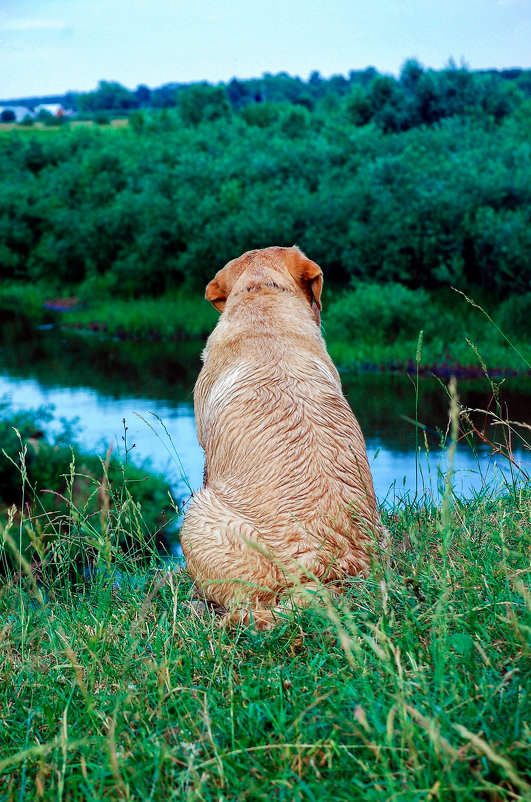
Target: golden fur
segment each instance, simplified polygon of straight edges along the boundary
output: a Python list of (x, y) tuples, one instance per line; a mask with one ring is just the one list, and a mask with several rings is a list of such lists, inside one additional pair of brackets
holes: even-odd
[(320, 329), (322, 270), (297, 248), (272, 247), (248, 252), (227, 264), (207, 286), (206, 296), (222, 313), (202, 355), (204, 363), (194, 390), (198, 439), (205, 452), (205, 479), (203, 488), (193, 495), (185, 515), (181, 537), (188, 568), (200, 593), (228, 614), (228, 620), (252, 620), (262, 628), (275, 622), (274, 609), (284, 595), (317, 588), (317, 582), (337, 582), (348, 575), (366, 574), (369, 566), (368, 544), (382, 533), (362, 431), (342, 392), (339, 375), (326, 350)]

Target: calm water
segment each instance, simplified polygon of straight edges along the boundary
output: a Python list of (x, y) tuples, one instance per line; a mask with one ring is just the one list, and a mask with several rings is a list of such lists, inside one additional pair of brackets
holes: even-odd
[[(77, 418), (78, 442), (88, 450), (104, 453), (109, 444), (123, 453), (124, 417), (126, 421), (128, 446), (135, 445), (131, 455), (137, 463), (145, 461), (168, 477), (180, 499), (202, 484), (203, 455), (196, 438), (191, 392), (199, 366), (200, 344), (123, 343), (76, 335), (65, 336), (54, 330), (29, 333), (16, 318), (5, 324), (0, 352), (0, 397), (8, 394), (15, 409), (30, 409), (45, 405), (54, 406), (54, 421), (49, 428), (60, 429), (60, 418)], [(421, 378), (418, 419), (425, 425), (429, 454), (426, 454), (424, 434), (420, 434), (421, 451), (415, 460), (415, 388), (409, 376), (369, 374), (343, 377), (346, 393), (364, 431), (378, 499), (390, 504), (417, 491), (438, 496), (447, 464), (446, 450), (439, 448), (447, 423), (447, 402), (443, 387), (433, 378)], [(455, 491), (468, 498), (486, 481), (498, 483), (510, 476), (509, 464), (502, 457), (490, 457), (488, 449), (479, 448), (476, 453), (464, 445), (458, 447), (455, 462)], [(512, 420), (531, 422), (531, 381), (508, 379), (503, 390)], [(459, 384), (460, 397), (470, 407), (485, 408), (489, 401), (488, 384), (476, 381)], [(531, 454), (519, 446), (515, 451), (516, 459), (531, 472)]]

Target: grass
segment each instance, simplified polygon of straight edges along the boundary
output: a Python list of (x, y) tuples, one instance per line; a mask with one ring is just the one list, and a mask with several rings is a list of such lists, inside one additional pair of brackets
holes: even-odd
[[(416, 364), (410, 356), (415, 353), (418, 340), (418, 336), (387, 344), (364, 342), (353, 343), (326, 338), (329, 352), (334, 362), (344, 371), (376, 370), (380, 371), (395, 370), (416, 372)], [(419, 371), (422, 375), (444, 371), (444, 375), (455, 373), (464, 377), (481, 377), (483, 373), (473, 348), (464, 337), (449, 342), (440, 337), (432, 338), (425, 336), (423, 341), (422, 362), (419, 366)], [(531, 360), (531, 349), (527, 343), (517, 342), (518, 351), (525, 356), (525, 361), (495, 334), (491, 334), (489, 339), (479, 339), (471, 344), (478, 347), (489, 371), (502, 374), (506, 372), (528, 374), (529, 370), (526, 363)]]
[[(48, 407), (20, 412), (13, 411), (9, 399), (0, 397), (0, 527), (9, 517), (8, 510), (19, 509), (15, 514), (19, 529), (17, 544), (23, 557), (29, 560), (39, 573), (44, 570), (54, 551), (53, 543), (59, 539), (61, 543), (60, 560), (75, 572), (83, 571), (91, 564), (94, 554), (104, 551), (108, 556), (118, 550), (144, 555), (147, 545), (163, 550), (175, 537), (175, 505), (171, 498), (169, 477), (155, 473), (148, 462), (135, 466), (123, 451), (127, 446), (127, 429), (124, 422), (121, 451), (110, 444), (98, 454), (86, 453), (76, 442), (77, 419), (61, 422), (61, 428), (52, 435), (45, 432), (53, 416)], [(13, 558), (4, 553), (4, 563), (0, 558), (0, 575), (9, 574), (13, 566)], [(21, 470), (24, 481), (23, 501), (20, 497)], [(102, 510), (106, 510), (103, 523)]]
[[(531, 293), (508, 298), (500, 304), (490, 299), (484, 304), (485, 309), (461, 292), (449, 289), (430, 294), (422, 289), (412, 290), (396, 283), (381, 285), (361, 283), (353, 289), (333, 294), (323, 316), (326, 338), (332, 358), (346, 370), (364, 368), (407, 368), (412, 372), (426, 373), (443, 368), (450, 372), (466, 373), (472, 367), (480, 376), (483, 369), (477, 351), (489, 370), (527, 372), (531, 371), (530, 325)], [(413, 361), (420, 331), (423, 331), (422, 362)], [(509, 340), (499, 327), (498, 322), (510, 336)], [(486, 310), (493, 309), (492, 317)]]
[(38, 323), (44, 316), (43, 309), (43, 305), (47, 297), (51, 297), (54, 294), (48, 285), (36, 282), (31, 284), (16, 282), (4, 282), (0, 284), (0, 309), (6, 309), (24, 312), (30, 318)]
[[(273, 632), (223, 631), (209, 615), (201, 616), (191, 601), (192, 587), (186, 571), (168, 572), (148, 544), (141, 565), (117, 547), (120, 494), (108, 498), (98, 517), (107, 543), (95, 549), (91, 581), (74, 583), (70, 571), (71, 539), (79, 529), (79, 508), (70, 510), (78, 529), (59, 531), (37, 573), (27, 557), (16, 557), (23, 530), (35, 531), (39, 521), (24, 511), (1, 528), (0, 559), (14, 556), (19, 568), (9, 573), (0, 593), (0, 690), (4, 725), (0, 732), (0, 800), (270, 800), (523, 800), (531, 798), (531, 594), (530, 590), (531, 488), (508, 486), (502, 494), (486, 487), (467, 505), (452, 497), (450, 472), (441, 507), (404, 502), (386, 516), (391, 535), (390, 562), (376, 565), (369, 579), (351, 579), (346, 595), (337, 601), (329, 597), (282, 620)], [(22, 465), (22, 501), (27, 489)]]
[(112, 336), (135, 339), (191, 339), (206, 338), (215, 325), (219, 313), (198, 293), (192, 294), (188, 291), (182, 290), (170, 293), (160, 298), (143, 298), (132, 301), (118, 298), (88, 304), (87, 308), (74, 311), (64, 318), (64, 323), (69, 326), (103, 331)]
[[(133, 299), (116, 297), (112, 292), (94, 293), (90, 282), (80, 288), (61, 288), (45, 282), (30, 285), (13, 282), (0, 283), (0, 308), (19, 311), (36, 323), (52, 322), (68, 330), (94, 331), (110, 337), (139, 340), (162, 339), (195, 339), (206, 338), (215, 325), (219, 314), (204, 298), (202, 293), (179, 289), (157, 298), (150, 297)], [(42, 309), (46, 300), (57, 297), (64, 297), (75, 294), (80, 300), (79, 308), (57, 313)]]
[[(41, 132), (56, 132), (60, 129), (67, 129), (86, 127), (95, 127), (99, 124), (93, 119), (81, 119), (79, 117), (74, 119), (68, 118), (64, 121), (48, 124), (41, 122), (34, 122), (30, 125), (24, 125), (16, 122), (0, 123), (0, 134), (5, 133), (9, 133), (15, 130), (23, 134), (28, 131), (34, 135), (36, 131)], [(129, 119), (121, 117), (118, 118), (112, 117), (107, 119), (107, 124), (113, 128), (119, 128), (128, 127), (129, 123)]]

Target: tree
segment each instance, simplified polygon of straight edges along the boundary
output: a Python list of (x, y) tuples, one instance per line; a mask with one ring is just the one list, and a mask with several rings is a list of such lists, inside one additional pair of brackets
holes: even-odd
[(96, 111), (125, 110), (139, 107), (139, 102), (134, 94), (118, 83), (112, 82), (100, 81), (96, 91), (89, 93), (79, 94), (78, 101), (79, 108), (83, 111)]
[(145, 85), (139, 85), (135, 91), (134, 94), (140, 106), (144, 107), (149, 105), (151, 100), (151, 90)]
[(52, 113), (45, 109), (41, 109), (37, 115), (36, 120), (45, 124), (48, 125), (53, 123), (54, 117)]
[(214, 86), (206, 83), (188, 85), (178, 92), (178, 106), (183, 122), (190, 125), (195, 125), (203, 121), (213, 120), (230, 116), (231, 110), (228, 96), (224, 85)]
[(233, 109), (239, 110), (249, 102), (250, 98), (249, 92), (244, 84), (236, 79), (232, 79), (227, 87), (227, 94), (230, 102)]
[(154, 90), (151, 95), (151, 105), (155, 108), (165, 109), (175, 107), (177, 104), (177, 95), (180, 88), (180, 85), (176, 83), (168, 83)]
[(400, 82), (405, 89), (411, 93), (415, 93), (417, 86), (419, 80), (424, 73), (424, 68), (416, 59), (410, 59), (403, 65), (400, 76)]
[(357, 126), (361, 126), (366, 124), (370, 121), (372, 114), (372, 107), (366, 91), (359, 85), (354, 85), (345, 102), (345, 109), (350, 120)]
[(376, 123), (386, 132), (395, 132), (409, 129), (414, 123), (411, 113), (411, 106), (401, 85), (394, 78), (379, 75), (372, 82), (369, 89), (369, 101), (372, 108), (372, 116)]

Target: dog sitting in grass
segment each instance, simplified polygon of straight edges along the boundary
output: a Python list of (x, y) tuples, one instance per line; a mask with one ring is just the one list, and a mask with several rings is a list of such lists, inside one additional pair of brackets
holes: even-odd
[(198, 439), (205, 452), (205, 486), (192, 496), (183, 521), (181, 541), (188, 568), (199, 593), (231, 622), (253, 623), (259, 628), (271, 627), (288, 602), (303, 603), (325, 583), (340, 587), (344, 577), (368, 574), (371, 543), (382, 540), (383, 530), (377, 508), (364, 440), (358, 423), (343, 395), (339, 375), (327, 352), (320, 330), (322, 270), (297, 248), (272, 247), (247, 252), (221, 269), (206, 288), (206, 297), (222, 314), (204, 349), (202, 367), (194, 391)]

